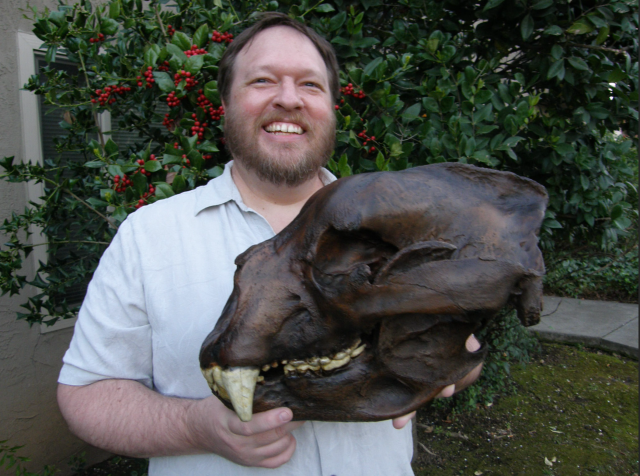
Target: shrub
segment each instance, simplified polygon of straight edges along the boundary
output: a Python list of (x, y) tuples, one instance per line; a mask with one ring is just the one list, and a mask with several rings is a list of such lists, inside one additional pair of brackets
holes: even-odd
[[(638, 120), (637, 5), (629, 0), (574, 2), (567, 0), (490, 0), (479, 3), (428, 0), (385, 3), (381, 0), (270, 2), (211, 0), (112, 0), (95, 8), (86, 0), (73, 5), (60, 5), (56, 11), (32, 12), (35, 33), (47, 47), (46, 59), (51, 62), (64, 53), (65, 61), (77, 65), (77, 73), (48, 66), (25, 87), (44, 98), (45, 104), (65, 110), (64, 133), (54, 142), (58, 153), (39, 164), (5, 158), (0, 162), (5, 180), (44, 182), (44, 201), (7, 220), (0, 229), (9, 239), (0, 251), (0, 289), (15, 294), (28, 282), (42, 292), (26, 301), (19, 316), (32, 323), (73, 316), (77, 308), (67, 295), (70, 288), (86, 282), (123, 219), (139, 207), (201, 185), (220, 174), (227, 159), (222, 136), (223, 112), (216, 84), (217, 64), (227, 43), (262, 10), (280, 10), (307, 22), (334, 44), (342, 65), (342, 96), (335, 110), (338, 121), (337, 149), (328, 166), (340, 176), (376, 170), (397, 170), (435, 162), (456, 161), (520, 173), (546, 185), (551, 199), (541, 234), (544, 247), (552, 248), (554, 241), (589, 236), (610, 249), (638, 217), (627, 198), (633, 191), (634, 166), (621, 158), (635, 145)], [(35, 246), (24, 238), (33, 225), (43, 229), (51, 259), (40, 265), (33, 281), (21, 274), (22, 262)], [(100, 131), (98, 114), (109, 111), (113, 130)], [(113, 139), (118, 132), (136, 133), (128, 144)], [(624, 140), (612, 141), (607, 134), (622, 129)]]

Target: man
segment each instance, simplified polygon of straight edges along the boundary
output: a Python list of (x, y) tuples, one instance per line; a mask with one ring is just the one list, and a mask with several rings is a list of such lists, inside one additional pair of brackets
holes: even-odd
[[(102, 259), (89, 287), (59, 381), (58, 401), (71, 430), (87, 442), (118, 454), (151, 457), (149, 475), (241, 475), (268, 474), (304, 475), (411, 474), (411, 435), (408, 415), (393, 422), (361, 423), (292, 422), (292, 410), (281, 408), (254, 415), (251, 421), (244, 424), (210, 392), (197, 364), (200, 344), (213, 327), (231, 291), (235, 257), (250, 246), (270, 238), (292, 221), (310, 195), (335, 178), (322, 168), (334, 148), (335, 123), (334, 108), (339, 86), (336, 60), (329, 44), (313, 31), (281, 14), (269, 14), (233, 41), (220, 63), (219, 85), (226, 113), (225, 136), (234, 161), (226, 166), (224, 174), (203, 187), (142, 208), (125, 221)], [(479, 368), (459, 384), (466, 385), (478, 375)], [(276, 472), (255, 467), (278, 468)], [(453, 394), (453, 385), (444, 394)]]

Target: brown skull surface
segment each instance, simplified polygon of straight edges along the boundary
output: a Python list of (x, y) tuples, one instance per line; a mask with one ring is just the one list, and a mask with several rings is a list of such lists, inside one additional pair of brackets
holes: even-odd
[(547, 196), (543, 186), (517, 175), (459, 164), (437, 164), (400, 171), (364, 174), (337, 180), (312, 196), (295, 220), (274, 238), (254, 246), (238, 257), (233, 291), (216, 326), (203, 343), (199, 364), (213, 391), (246, 422), (256, 412), (282, 406), (292, 408), (295, 420), (377, 421), (409, 413), (432, 398), (446, 386), (459, 380), (483, 360), (485, 350), (469, 353), (464, 346), (468, 336), (487, 323), (508, 301), (513, 303), (524, 326), (538, 323), (542, 304), (542, 280), (544, 265), (536, 236), (544, 216)]

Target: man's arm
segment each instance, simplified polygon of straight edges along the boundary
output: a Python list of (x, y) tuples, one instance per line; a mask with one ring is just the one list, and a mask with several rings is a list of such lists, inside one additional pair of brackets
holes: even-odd
[(195, 454), (213, 452), (241, 465), (274, 468), (286, 463), (291, 457), (297, 444), (290, 432), (304, 423), (291, 421), (293, 412), (285, 407), (254, 415), (250, 422), (243, 422), (214, 396), (199, 400), (165, 397), (133, 380), (110, 379), (79, 387), (60, 384), (58, 388), (58, 402), (62, 413), (73, 433), (88, 443), (118, 454), (140, 457)]

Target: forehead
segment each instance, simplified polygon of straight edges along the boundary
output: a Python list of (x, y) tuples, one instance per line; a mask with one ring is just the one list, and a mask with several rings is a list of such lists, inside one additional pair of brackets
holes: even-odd
[(262, 31), (255, 36), (239, 53), (237, 57), (234, 71), (239, 80), (244, 76), (260, 72), (276, 72), (306, 74), (314, 74), (328, 82), (328, 74), (326, 66), (317, 48), (309, 38), (300, 32), (290, 27), (282, 26), (276, 26)]

